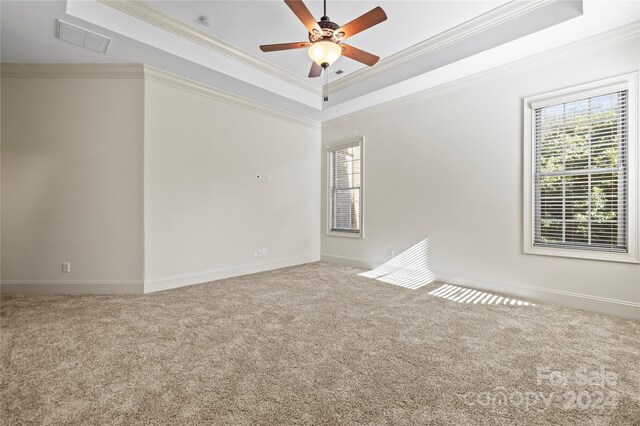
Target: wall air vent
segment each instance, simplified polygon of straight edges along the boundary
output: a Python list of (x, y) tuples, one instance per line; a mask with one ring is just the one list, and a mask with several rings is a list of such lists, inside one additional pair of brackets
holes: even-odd
[(78, 46), (80, 46), (99, 53), (105, 54), (110, 42), (109, 38), (66, 22), (58, 19), (57, 22), (57, 37), (62, 40)]

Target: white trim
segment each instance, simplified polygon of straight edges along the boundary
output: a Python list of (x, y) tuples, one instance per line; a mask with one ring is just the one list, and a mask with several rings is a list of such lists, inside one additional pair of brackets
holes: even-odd
[[(639, 209), (640, 197), (638, 181), (638, 171), (640, 167), (640, 154), (637, 125), (638, 103), (640, 86), (638, 83), (639, 73), (635, 72), (528, 97), (523, 99), (523, 251), (527, 254), (545, 255), (618, 262), (640, 263), (640, 213)], [(628, 89), (628, 176), (627, 244), (629, 253), (616, 253), (584, 249), (557, 248), (545, 246), (534, 246), (533, 210), (535, 206), (533, 184), (533, 172), (535, 168), (535, 151), (533, 117), (535, 108), (561, 103), (574, 99), (585, 98), (621, 89)]]
[(145, 280), (144, 285), (144, 293), (150, 293), (198, 284), (207, 283), (213, 281), (261, 272), (304, 264), (319, 261), (320, 255), (308, 255), (308, 256), (284, 259), (268, 262), (256, 264), (241, 265), (228, 268), (184, 274)]
[(0, 292), (4, 293), (19, 294), (142, 294), (144, 287), (142, 281), (129, 280), (121, 281), (96, 280), (3, 280), (0, 285)]
[(374, 269), (382, 264), (384, 262), (371, 262), (351, 257), (349, 257), (333, 254), (321, 254), (321, 261), (326, 262), (344, 265), (350, 266), (358, 268), (369, 269)]
[(364, 141), (364, 136), (357, 136), (341, 140), (337, 142), (327, 144), (326, 149), (328, 151), (332, 151), (349, 147), (351, 147)]
[[(634, 23), (541, 53), (510, 63), (442, 84), (437, 84), (427, 89), (350, 112), (341, 113), (333, 118), (322, 118), (316, 121), (275, 109), (213, 88), (209, 86), (176, 76), (175, 78), (190, 82), (203, 88), (203, 91), (211, 93), (221, 93), (225, 96), (234, 97), (255, 105), (264, 112), (276, 111), (276, 113), (290, 114), (294, 121), (299, 119), (314, 127), (320, 124), (334, 124), (355, 120), (359, 118), (423, 100), (485, 82), (502, 78), (537, 67), (568, 59), (572, 57), (636, 39), (640, 36), (640, 22)], [(134, 64), (34, 64), (2, 63), (2, 78), (36, 78), (40, 77), (61, 78), (142, 78), (152, 67)], [(328, 117), (337, 112), (332, 112), (330, 107)], [(322, 117), (327, 117), (323, 112)]]
[(436, 275), (436, 281), (483, 290), (492, 291), (537, 301), (565, 306), (635, 319), (640, 319), (640, 303), (589, 295), (546, 288), (519, 284), (515, 285), (490, 282), (477, 279), (469, 276), (452, 273), (434, 271)]
[(291, 113), (258, 103), (249, 99), (205, 85), (195, 81), (164, 71), (145, 65), (144, 70), (145, 79), (157, 82), (206, 97), (238, 107), (249, 110), (269, 115), (276, 118), (283, 119), (314, 128), (319, 128), (320, 122), (316, 121)]
[(118, 64), (76, 63), (3, 63), (0, 66), (2, 78), (113, 78), (140, 79), (144, 78), (144, 66), (141, 64)]
[[(573, 100), (577, 97), (586, 98), (602, 95), (616, 91), (624, 90), (628, 88), (629, 77), (633, 77), (635, 73), (631, 73), (617, 77), (600, 80), (551, 92), (549, 97), (544, 94), (528, 97), (530, 100), (530, 108), (535, 109), (569, 102)], [(580, 89), (584, 86), (584, 90)]]
[[(554, 3), (557, 0), (535, 0), (531, 1), (514, 1), (507, 3), (403, 50), (381, 60), (373, 67), (362, 68), (329, 84), (330, 90), (335, 93), (356, 82), (363, 80), (388, 69), (470, 37)], [(268, 62), (210, 34), (192, 27), (177, 19), (140, 2), (111, 0), (97, 0), (101, 3), (215, 51), (296, 86), (320, 95), (323, 88), (308, 80)]]
[[(520, 284), (509, 284), (484, 281), (471, 276), (441, 271), (432, 271), (435, 277), (434, 281), (464, 286), (477, 289), (495, 292), (541, 302), (613, 315), (636, 319), (640, 319), (640, 303), (565, 291)], [(374, 269), (384, 262), (372, 262), (360, 259), (333, 254), (321, 254), (321, 261), (366, 269)]]
[(369, 78), (388, 69), (452, 44), (474, 36), (482, 32), (522, 16), (554, 2), (554, 0), (537, 0), (533, 1), (512, 1), (447, 30), (388, 57), (382, 59), (373, 67), (362, 68), (329, 84), (329, 90), (334, 93), (339, 91), (355, 83)]
[(299, 76), (266, 61), (212, 35), (192, 27), (173, 17), (154, 9), (140, 1), (97, 0), (101, 3), (162, 29), (170, 32), (178, 36), (191, 41), (260, 71), (303, 89), (320, 96), (322, 91), (321, 87), (305, 78)]
[(157, 82), (219, 101), (231, 105), (310, 127), (316, 129), (320, 127), (320, 122), (298, 115), (274, 108), (203, 84), (147, 65), (137, 64), (57, 64), (35, 63), (2, 63), (0, 69), (2, 78), (116, 78), (143, 79)]
[[(326, 163), (327, 185), (327, 192), (325, 195), (327, 206), (326, 235), (340, 237), (362, 239), (364, 238), (364, 221), (365, 185), (365, 150), (364, 148), (365, 136), (358, 136), (342, 140), (337, 142), (331, 143), (326, 146)], [(330, 152), (343, 148), (355, 146), (359, 144), (360, 150), (360, 228), (358, 233), (354, 233), (335, 231), (331, 231), (331, 210), (330, 212), (331, 205), (329, 201), (331, 186), (331, 174), (330, 170), (331, 166), (330, 157)]]
[(332, 107), (323, 111), (322, 124), (336, 124), (356, 120), (366, 116), (390, 110), (479, 84), (505, 78), (515, 74), (569, 59), (576, 56), (589, 53), (629, 41), (640, 37), (640, 21), (571, 43), (518, 60), (479, 72), (454, 80), (442, 83), (436, 83), (431, 87), (389, 100), (362, 107), (348, 107), (357, 110), (343, 113), (333, 109), (343, 108), (349, 101)]

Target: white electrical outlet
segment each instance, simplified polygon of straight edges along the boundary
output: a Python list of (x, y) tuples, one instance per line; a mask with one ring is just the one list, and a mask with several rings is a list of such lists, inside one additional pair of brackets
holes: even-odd
[(266, 178), (267, 181), (273, 181), (274, 178), (273, 175), (267, 175)]
[(267, 248), (263, 248), (262, 251), (263, 256), (266, 256), (267, 254)]
[(62, 272), (65, 273), (70, 273), (71, 271), (71, 263), (69, 262), (62, 262)]
[(395, 253), (393, 249), (388, 249), (388, 255), (387, 253), (388, 258), (393, 258), (395, 255)]

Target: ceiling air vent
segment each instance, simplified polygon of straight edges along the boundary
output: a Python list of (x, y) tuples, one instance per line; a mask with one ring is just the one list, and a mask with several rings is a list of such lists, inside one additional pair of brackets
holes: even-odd
[(57, 37), (62, 40), (78, 46), (84, 47), (90, 50), (103, 54), (105, 54), (110, 42), (109, 38), (71, 24), (61, 20), (58, 20), (57, 33)]

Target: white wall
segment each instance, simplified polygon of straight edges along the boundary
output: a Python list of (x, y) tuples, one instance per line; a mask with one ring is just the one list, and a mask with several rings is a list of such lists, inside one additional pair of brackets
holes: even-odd
[[(147, 79), (145, 89), (145, 290), (151, 291), (252, 272), (319, 260), (320, 244), (320, 127), (296, 122), (222, 102), (201, 89), (195, 93)], [(254, 257), (253, 249), (267, 248), (267, 256)], [(271, 175), (274, 180), (256, 179), (256, 174)]]
[[(1, 97), (1, 161), (2, 197), (1, 274), (3, 291), (76, 292), (142, 292), (143, 266), (143, 175), (141, 166), (143, 153), (143, 79), (113, 78), (28, 78), (2, 78)], [(71, 261), (71, 273), (62, 273), (61, 261)]]
[[(322, 124), (323, 145), (362, 134), (365, 138), (365, 238), (361, 240), (322, 235), (321, 243), (323, 259), (370, 265), (376, 265), (386, 261), (388, 248), (399, 252), (426, 238), (430, 241), (430, 265), (438, 278), (454, 283), (524, 295), (570, 305), (640, 316), (640, 265), (529, 255), (522, 253), (522, 98), (528, 96), (637, 70), (640, 62), (640, 44), (637, 38), (552, 63), (542, 64), (510, 74), (497, 70), (494, 77), (490, 76), (464, 87), (458, 87), (364, 111)], [(326, 222), (326, 158), (323, 154), (323, 229)]]
[[(133, 292), (140, 293), (319, 260), (320, 252), (320, 126), (207, 88), (202, 85), (140, 65), (50, 64), (3, 64), (1, 119), (2, 199), (2, 292), (93, 293)], [(62, 273), (62, 261), (71, 261), (71, 273)], [(267, 256), (254, 257), (253, 250), (267, 248)], [(255, 174), (272, 175), (272, 180), (256, 180)]]

